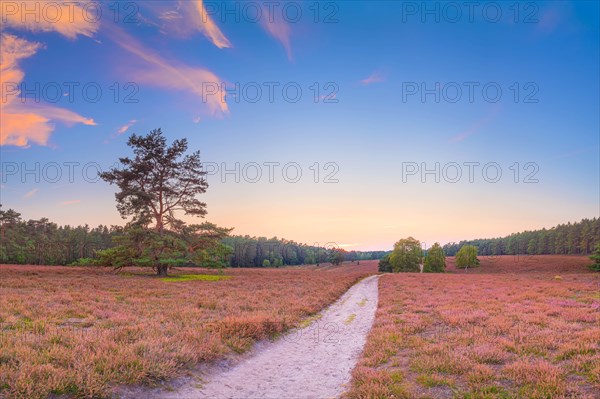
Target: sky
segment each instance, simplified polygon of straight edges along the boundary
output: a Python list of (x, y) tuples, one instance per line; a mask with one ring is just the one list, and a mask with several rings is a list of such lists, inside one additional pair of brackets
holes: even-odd
[(428, 245), (466, 239), (492, 237), (600, 216), (600, 42), (598, 1), (552, 2), (248, 1), (127, 1), (117, 2), (1, 1), (0, 203), (32, 219), (46, 217), (59, 224), (125, 224), (115, 208), (115, 188), (97, 178), (97, 173), (118, 165), (118, 158), (132, 154), (126, 144), (128, 136), (161, 128), (169, 141), (186, 137), (191, 151), (200, 150), (210, 188), (201, 198), (208, 204), (206, 220), (234, 229), (234, 234), (285, 238), (309, 244), (335, 243), (346, 250), (390, 249), (395, 241), (411, 235)]

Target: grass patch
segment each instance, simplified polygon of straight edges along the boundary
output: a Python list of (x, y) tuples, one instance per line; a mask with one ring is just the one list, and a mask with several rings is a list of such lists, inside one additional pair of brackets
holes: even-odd
[(458, 397), (464, 399), (508, 399), (514, 397), (514, 395), (512, 395), (507, 391), (503, 388), (499, 386), (489, 386), (480, 388), (474, 390), (457, 396)]
[(299, 323), (298, 327), (301, 328), (305, 328), (309, 326), (312, 322), (319, 320), (322, 318), (322, 314), (320, 313), (317, 314), (304, 319)]
[(184, 275), (178, 275), (161, 278), (162, 281), (169, 282), (194, 281), (217, 281), (226, 280), (231, 278), (231, 276), (217, 275), (193, 274), (188, 274)]
[(348, 325), (352, 323), (355, 319), (356, 318), (356, 314), (350, 314), (346, 320), (345, 319), (344, 324)]
[(422, 385), (429, 388), (443, 386), (448, 386), (452, 387), (454, 385), (453, 382), (441, 376), (434, 374), (420, 374), (416, 379), (417, 382)]

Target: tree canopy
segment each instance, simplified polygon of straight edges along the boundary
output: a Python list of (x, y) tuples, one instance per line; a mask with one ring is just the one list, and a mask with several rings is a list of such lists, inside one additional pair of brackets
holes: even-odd
[(443, 249), (437, 241), (427, 252), (424, 263), (424, 272), (436, 272), (434, 273), (444, 272), (446, 267), (445, 259), (445, 255)]
[(412, 237), (407, 237), (409, 238), (402, 239), (395, 243), (394, 248), (390, 256), (389, 261), (394, 272), (419, 272), (420, 270), (419, 266), (423, 260), (423, 255), (420, 241), (417, 240)]
[(344, 261), (346, 253), (347, 252), (342, 249), (338, 248), (335, 248), (330, 251), (329, 258), (330, 263), (334, 265), (338, 265)]
[(98, 253), (100, 263), (118, 267), (131, 266), (152, 266), (160, 276), (166, 276), (169, 268), (190, 263), (200, 263), (206, 266), (220, 267), (226, 264), (226, 257), (231, 250), (219, 242), (232, 231), (209, 223), (187, 225), (181, 217), (185, 215), (204, 217), (206, 213), (206, 204), (200, 201), (196, 196), (206, 192), (208, 186), (198, 151), (186, 155), (188, 144), (186, 139), (177, 139), (169, 146), (160, 128), (144, 136), (132, 135), (126, 144), (133, 149), (134, 158), (124, 157), (119, 159), (121, 166), (100, 174), (101, 178), (111, 184), (115, 184), (119, 189), (115, 195), (118, 210), (123, 218), (132, 217), (122, 236), (116, 238), (117, 246)]
[(504, 237), (468, 240), (447, 244), (443, 247), (447, 256), (453, 256), (465, 245), (474, 245), (478, 247), (481, 256), (495, 255), (516, 255), (573, 254), (589, 255), (600, 242), (600, 218), (586, 219), (573, 223), (560, 224), (552, 228), (514, 233)]
[(465, 245), (460, 249), (456, 255), (456, 266), (460, 268), (464, 267), (466, 271), (470, 267), (474, 267), (479, 266), (479, 259), (477, 258), (478, 252), (478, 247), (471, 245)]
[(134, 158), (124, 157), (119, 159), (121, 166), (100, 174), (101, 179), (118, 186), (119, 190), (115, 195), (118, 210), (123, 218), (133, 217), (132, 224), (138, 224), (147, 227), (153, 224), (153, 228), (160, 233), (166, 228), (179, 229), (184, 222), (178, 217), (177, 212), (202, 217), (206, 214), (206, 204), (197, 199), (197, 195), (205, 193), (208, 187), (200, 159), (200, 151), (185, 155), (188, 148), (187, 139), (177, 139), (169, 147), (161, 129), (155, 129), (145, 136), (132, 135), (126, 144), (133, 149)]
[(390, 260), (391, 254), (386, 254), (379, 262), (378, 267), (378, 271), (381, 272), (393, 272), (392, 266), (390, 262)]

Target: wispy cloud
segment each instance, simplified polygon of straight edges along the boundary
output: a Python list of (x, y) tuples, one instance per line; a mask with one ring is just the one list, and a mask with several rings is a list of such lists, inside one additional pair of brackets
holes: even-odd
[(199, 30), (206, 37), (218, 48), (229, 48), (233, 46), (217, 26), (213, 20), (208, 14), (202, 0), (189, 2), (194, 5), (196, 13), (192, 13), (193, 19), (196, 23)]
[(25, 194), (24, 194), (23, 198), (27, 199), (31, 198), (36, 195), (36, 194), (39, 190), (40, 189), (36, 188), (30, 191)]
[(51, 122), (58, 121), (68, 125), (76, 123), (82, 123), (88, 125), (95, 125), (93, 119), (83, 117), (72, 111), (42, 103), (32, 103), (24, 102), (18, 99), (20, 92), (18, 88), (24, 77), (24, 73), (18, 65), (21, 60), (32, 56), (43, 46), (39, 43), (30, 42), (10, 34), (1, 33), (0, 50), (0, 94), (2, 99), (0, 106), (0, 145), (12, 145), (22, 147), (29, 147), (31, 142), (40, 145), (48, 145), (48, 140), (55, 127)]
[(368, 85), (376, 83), (380, 83), (385, 81), (385, 77), (380, 73), (379, 72), (375, 72), (366, 78), (361, 80), (360, 83), (363, 85)]
[(115, 43), (131, 54), (135, 56), (144, 63), (139, 67), (133, 67), (128, 71), (137, 82), (166, 89), (183, 91), (193, 94), (206, 104), (211, 114), (217, 116), (227, 114), (229, 110), (225, 98), (225, 93), (222, 86), (223, 80), (209, 70), (198, 67), (193, 67), (174, 61), (167, 60), (152, 50), (145, 47), (136, 39), (115, 25), (111, 25), (111, 28), (103, 30)]
[(291, 27), (283, 18), (282, 13), (275, 12), (274, 8), (263, 6), (262, 18), (260, 20), (262, 28), (282, 44), (290, 61), (293, 60), (293, 56), (291, 46), (291, 42), (290, 38), (291, 34)]
[(51, 120), (59, 121), (68, 126), (72, 126), (77, 123), (79, 123), (90, 126), (95, 126), (96, 122), (91, 118), (84, 117), (68, 109), (57, 107), (42, 103), (26, 103), (31, 110)]
[(557, 9), (551, 8), (544, 11), (539, 19), (539, 21), (536, 26), (537, 30), (543, 33), (550, 33), (554, 31), (559, 25), (561, 21), (561, 12)]
[(99, 27), (99, 23), (92, 18), (94, 11), (83, 8), (90, 2), (86, 0), (76, 2), (72, 1), (40, 0), (34, 2), (4, 2), (0, 8), (0, 19), (6, 27), (29, 30), (33, 32), (57, 32), (66, 37), (74, 39), (79, 35), (92, 37)]
[(165, 33), (171, 34), (182, 37), (188, 37), (197, 32), (201, 33), (213, 44), (220, 49), (233, 47), (230, 41), (223, 33), (217, 25), (206, 8), (203, 0), (180, 0), (175, 2), (146, 2), (141, 5), (152, 14), (157, 15), (160, 22), (156, 23), (148, 20), (144, 20), (149, 24), (157, 26)]
[(486, 126), (495, 119), (500, 110), (500, 106), (494, 106), (489, 114), (475, 121), (469, 128), (454, 136), (450, 140), (450, 142), (460, 142), (473, 135), (479, 132), (482, 128)]
[(121, 135), (127, 132), (137, 121), (138, 120), (133, 119), (131, 120), (119, 128), (116, 133), (119, 135)]

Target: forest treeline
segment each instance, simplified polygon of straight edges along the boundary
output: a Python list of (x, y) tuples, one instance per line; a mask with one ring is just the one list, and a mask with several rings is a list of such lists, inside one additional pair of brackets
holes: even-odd
[(503, 237), (487, 239), (464, 240), (457, 243), (450, 243), (443, 246), (444, 251), (447, 256), (453, 256), (465, 245), (473, 245), (478, 247), (478, 255), (518, 255), (571, 254), (588, 255), (592, 253), (596, 245), (600, 244), (600, 218), (583, 219), (579, 222), (563, 224), (547, 229), (520, 232)]
[(356, 261), (380, 259), (390, 251), (345, 251), (334, 243), (327, 243), (310, 245), (295, 243), (297, 242), (277, 238), (253, 237), (247, 236), (232, 236), (224, 238), (223, 243), (233, 249), (230, 259), (230, 267), (259, 267), (265, 265), (265, 260), (268, 261), (268, 265), (277, 267), (287, 265), (315, 264), (329, 262), (331, 258), (331, 251), (337, 250), (342, 253), (345, 261)]
[[(70, 226), (60, 226), (44, 218), (37, 220), (24, 220), (19, 213), (11, 209), (5, 211), (0, 208), (0, 263), (19, 264), (67, 265), (82, 258), (94, 258), (96, 251), (115, 247), (113, 237), (121, 235), (124, 227), (101, 225), (93, 228), (87, 225), (74, 227)], [(516, 233), (500, 238), (465, 240), (458, 243), (450, 243), (443, 246), (445, 256), (453, 256), (465, 245), (477, 245), (479, 255), (536, 254), (574, 254), (589, 255), (600, 242), (600, 219), (593, 218), (574, 223), (562, 224), (552, 228)], [(392, 251), (343, 251), (333, 243), (307, 245), (284, 239), (246, 236), (227, 236), (221, 242), (230, 248), (225, 264), (231, 267), (253, 267), (310, 264), (330, 262), (333, 249), (341, 252), (345, 261), (354, 261), (380, 259)]]
[[(5, 211), (0, 208), (0, 263), (11, 264), (67, 265), (83, 258), (94, 258), (97, 251), (115, 247), (113, 238), (123, 234), (123, 227), (102, 225), (92, 228), (87, 225), (74, 227), (70, 226), (60, 226), (44, 218), (37, 220), (24, 220), (19, 213), (11, 209)], [(294, 265), (323, 263), (331, 261), (333, 251), (339, 251), (346, 261), (354, 261), (379, 259), (389, 252), (381, 251), (344, 251), (334, 243), (307, 245), (288, 240), (276, 238), (241, 236), (228, 236), (221, 241), (230, 248), (223, 262), (229, 267), (253, 267)]]

